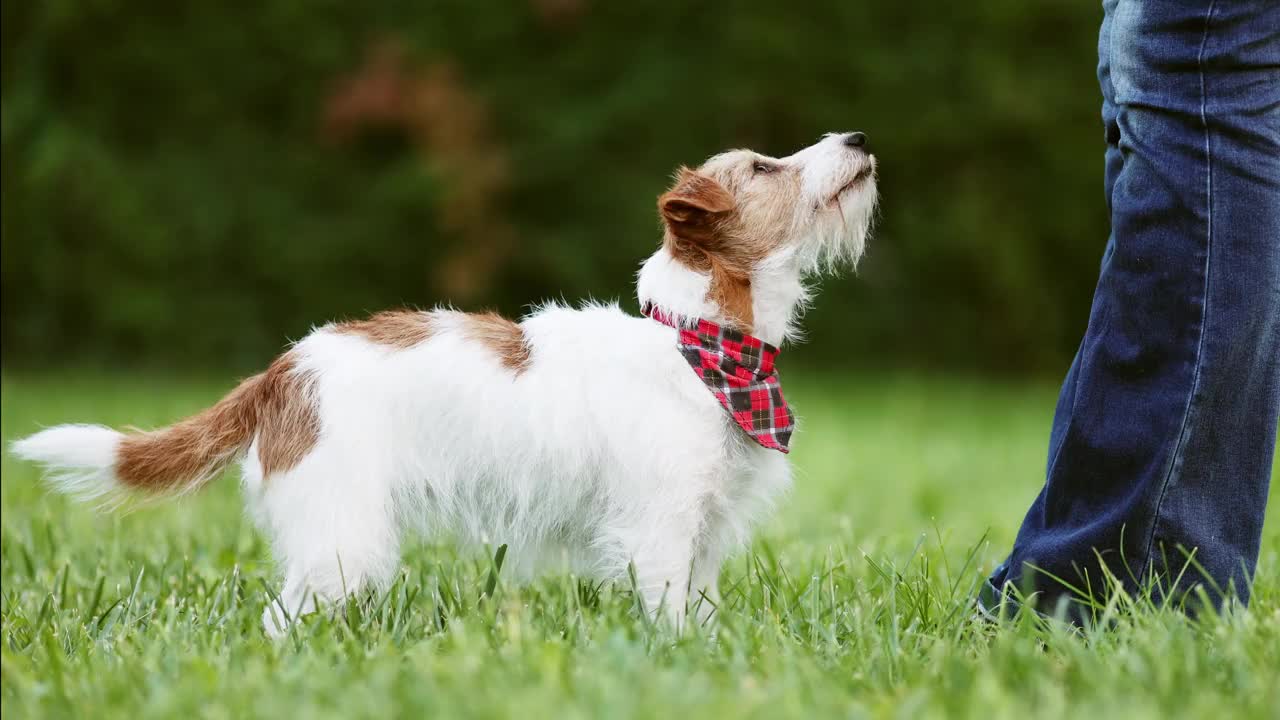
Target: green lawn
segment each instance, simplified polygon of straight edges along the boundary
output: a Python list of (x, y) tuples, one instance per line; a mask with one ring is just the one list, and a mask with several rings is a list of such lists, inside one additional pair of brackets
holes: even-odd
[[(275, 588), (269, 554), (242, 512), (235, 481), (228, 477), (198, 496), (122, 516), (101, 515), (43, 491), (32, 469), (3, 458), (2, 528), (3, 630), (2, 702), (5, 718), (480, 717), (903, 717), (1280, 717), (1280, 524), (1274, 497), (1251, 611), (1193, 623), (1168, 610), (1118, 615), (1114, 630), (1079, 637), (1023, 617), (993, 628), (972, 621), (967, 602), (978, 577), (1000, 559), (1039, 483), (1055, 387), (888, 377), (807, 379), (793, 370), (787, 389), (805, 424), (792, 455), (798, 469), (796, 487), (748, 555), (735, 557), (724, 570), (725, 601), (714, 638), (698, 630), (679, 638), (646, 624), (626, 586), (596, 586), (568, 577), (549, 577), (528, 588), (511, 585), (499, 574), (492, 596), (483, 597), (493, 562), (484, 555), (459, 555), (447, 546), (410, 546), (400, 581), (373, 608), (352, 604), (337, 618), (312, 617), (289, 638), (273, 643), (258, 628), (267, 586)], [(44, 425), (67, 421), (162, 425), (215, 399), (226, 383), (121, 377), (9, 375), (3, 378), (0, 435), (6, 441)]]

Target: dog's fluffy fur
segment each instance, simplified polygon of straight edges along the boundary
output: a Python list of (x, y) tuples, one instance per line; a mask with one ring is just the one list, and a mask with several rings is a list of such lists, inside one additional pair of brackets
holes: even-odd
[[(623, 577), (632, 563), (647, 608), (663, 607), (677, 625), (691, 605), (705, 618), (714, 604), (718, 571), (725, 554), (747, 542), (751, 526), (790, 483), (786, 457), (749, 441), (676, 351), (674, 329), (607, 305), (545, 306), (518, 322), (452, 311), (394, 312), (318, 328), (212, 408), (165, 429), (124, 434), (101, 426), (67, 425), (48, 429), (13, 444), (17, 456), (44, 464), (55, 488), (89, 498), (171, 494), (196, 489), (238, 458), (250, 510), (272, 542), (284, 575), (283, 608), (270, 604), (263, 620), (269, 633), (283, 629), (284, 617), (391, 580), (397, 570), (402, 533), (411, 526), (471, 543), (510, 546), (508, 565), (525, 574), (552, 563), (601, 580)], [(672, 188), (659, 199), (665, 242), (638, 273), (638, 298), (678, 317), (710, 319), (781, 345), (809, 297), (805, 277), (861, 256), (875, 202), (874, 158), (845, 135), (831, 135), (792, 156), (775, 160), (743, 149), (716, 155), (697, 170), (681, 169)]]

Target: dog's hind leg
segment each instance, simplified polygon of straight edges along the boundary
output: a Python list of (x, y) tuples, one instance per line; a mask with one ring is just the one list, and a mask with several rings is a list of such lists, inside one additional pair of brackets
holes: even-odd
[(269, 602), (262, 620), (267, 634), (282, 634), (289, 620), (370, 589), (384, 589), (392, 580), (399, 562), (400, 523), (393, 503), (393, 474), (373, 463), (356, 463), (347, 450), (334, 443), (318, 447), (294, 469), (265, 479), (260, 492), (262, 521), (271, 534), (278, 563), (284, 572), (284, 586), (278, 602)]

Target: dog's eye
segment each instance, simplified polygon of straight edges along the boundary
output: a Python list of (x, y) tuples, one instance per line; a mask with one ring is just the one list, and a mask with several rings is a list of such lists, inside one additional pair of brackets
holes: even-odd
[(771, 173), (775, 170), (774, 166), (763, 162), (756, 162), (753, 167), (753, 172), (756, 174), (766, 174)]

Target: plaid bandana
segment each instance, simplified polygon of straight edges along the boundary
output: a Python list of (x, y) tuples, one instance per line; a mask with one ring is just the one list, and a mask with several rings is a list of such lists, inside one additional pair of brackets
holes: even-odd
[(678, 330), (678, 350), (739, 427), (763, 447), (787, 453), (789, 440), (795, 425), (794, 416), (783, 397), (775, 364), (779, 349), (755, 337), (699, 319), (694, 327), (688, 327), (650, 304), (645, 304), (643, 313), (653, 319)]

